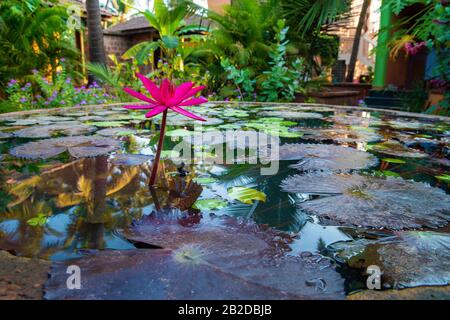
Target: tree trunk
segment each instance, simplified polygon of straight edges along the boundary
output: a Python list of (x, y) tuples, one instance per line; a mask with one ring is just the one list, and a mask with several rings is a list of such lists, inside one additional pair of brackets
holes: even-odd
[(87, 24), (88, 32), (89, 54), (89, 59), (91, 63), (98, 63), (106, 65), (106, 55), (104, 47), (103, 36), (103, 32), (101, 24), (101, 15), (99, 3), (99, 0), (86, 0)]
[(370, 4), (370, 0), (364, 0), (362, 6), (357, 27), (356, 29), (354, 41), (353, 43), (351, 55), (347, 73), (346, 82), (353, 82), (353, 80), (355, 69), (356, 63), (361, 37), (362, 29), (364, 25), (366, 15)]

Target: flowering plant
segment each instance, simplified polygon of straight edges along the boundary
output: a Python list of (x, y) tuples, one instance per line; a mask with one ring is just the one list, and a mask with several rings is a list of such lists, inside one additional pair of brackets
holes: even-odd
[(124, 91), (136, 98), (147, 103), (144, 105), (127, 105), (123, 108), (138, 110), (149, 110), (145, 115), (148, 119), (162, 113), (163, 115), (160, 130), (160, 135), (156, 154), (149, 183), (150, 187), (154, 185), (156, 179), (157, 169), (160, 158), (164, 136), (168, 109), (195, 120), (204, 121), (206, 120), (186, 110), (182, 107), (198, 105), (209, 101), (203, 97), (196, 97), (194, 96), (206, 87), (204, 86), (194, 87), (194, 83), (190, 82), (186, 82), (176, 87), (169, 79), (163, 79), (159, 87), (152, 81), (137, 72), (137, 76), (151, 95), (151, 98), (130, 88), (124, 88)]

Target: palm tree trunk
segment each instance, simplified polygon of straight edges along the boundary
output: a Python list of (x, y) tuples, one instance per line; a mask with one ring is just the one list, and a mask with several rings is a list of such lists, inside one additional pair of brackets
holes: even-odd
[(363, 28), (368, 9), (370, 4), (370, 0), (364, 0), (362, 6), (357, 27), (356, 29), (354, 41), (353, 43), (351, 55), (346, 78), (346, 82), (353, 82), (354, 75), (357, 57), (359, 48), (359, 44), (361, 39), (362, 28)]
[(91, 63), (98, 63), (106, 65), (106, 55), (104, 47), (103, 36), (103, 32), (101, 24), (101, 15), (99, 3), (99, 0), (86, 0), (87, 23), (88, 31), (89, 55), (89, 59)]

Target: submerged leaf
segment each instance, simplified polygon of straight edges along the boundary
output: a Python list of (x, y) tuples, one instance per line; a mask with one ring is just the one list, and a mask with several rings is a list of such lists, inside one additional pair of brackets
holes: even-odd
[(414, 182), (392, 177), (383, 178), (353, 174), (342, 174), (320, 173), (315, 172), (302, 175), (294, 175), (282, 181), (281, 188), (287, 192), (312, 195), (329, 195), (297, 204), (299, 208), (318, 216), (323, 221), (330, 221), (348, 225), (393, 229), (419, 228), (423, 226), (430, 227), (440, 227), (446, 225), (450, 219), (450, 198), (444, 191), (424, 183)]

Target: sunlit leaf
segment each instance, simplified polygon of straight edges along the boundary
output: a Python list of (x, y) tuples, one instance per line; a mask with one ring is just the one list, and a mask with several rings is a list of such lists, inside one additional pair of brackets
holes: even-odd
[(265, 202), (266, 200), (266, 195), (262, 192), (254, 189), (243, 187), (233, 187), (229, 189), (228, 190), (228, 196), (232, 199), (238, 200), (246, 204), (252, 204), (254, 200), (262, 201)]

